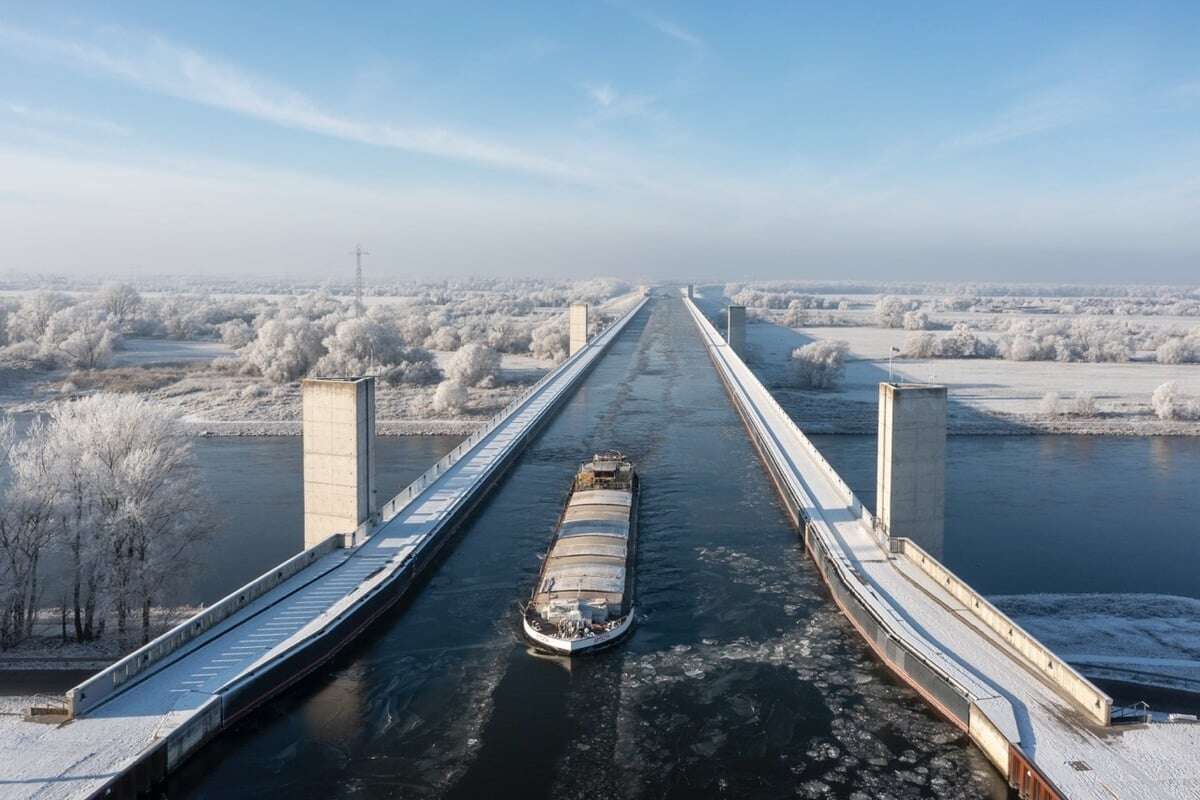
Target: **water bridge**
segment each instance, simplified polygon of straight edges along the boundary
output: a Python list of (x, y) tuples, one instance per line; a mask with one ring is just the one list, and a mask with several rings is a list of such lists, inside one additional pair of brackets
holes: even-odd
[[(130, 796), (150, 787), (208, 740), (321, 664), (400, 598), (461, 523), (645, 304), (644, 300), (587, 344), (585, 311), (572, 309), (572, 356), (353, 531), (321, 537), (306, 550), (78, 686), (67, 694), (67, 722), (26, 726), (19, 741), (0, 740), (0, 795), (27, 797)], [(882, 525), (859, 501), (690, 298), (683, 299), (717, 372), (835, 602), (880, 660), (974, 741), (1023, 798), (1200, 798), (1200, 726), (1153, 721), (1113, 726), (1111, 700), (1001, 613), (910, 538), (899, 535), (904, 508), (890, 509), (888, 526)], [(731, 312), (731, 340), (740, 347), (743, 315)]]

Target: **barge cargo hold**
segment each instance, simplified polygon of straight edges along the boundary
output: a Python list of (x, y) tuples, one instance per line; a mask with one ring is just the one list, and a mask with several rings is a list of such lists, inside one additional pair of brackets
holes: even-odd
[(537, 583), (522, 616), (525, 636), (540, 650), (569, 655), (613, 644), (630, 630), (634, 616), (634, 572), (636, 553), (638, 478), (631, 462), (618, 452), (606, 452), (581, 465), (557, 527), (555, 540), (544, 560)]

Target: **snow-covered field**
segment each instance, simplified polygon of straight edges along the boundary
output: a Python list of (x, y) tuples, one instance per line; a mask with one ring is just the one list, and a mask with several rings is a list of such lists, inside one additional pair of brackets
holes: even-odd
[[(425, 370), (419, 377), (380, 380), (377, 393), (380, 434), (467, 434), (535, 382), (565, 356), (565, 307), (544, 302), (564, 302), (566, 287), (621, 285), (601, 280), (585, 284), (532, 283), (499, 291), (422, 287), (423, 294), (367, 297), (369, 323), (362, 331), (393, 339), (379, 343), (350, 332), (335, 344), (348, 349), (334, 365), (312, 364), (335, 340), (330, 333), (351, 315), (343, 301), (328, 296), (216, 293), (199, 296), (145, 292), (133, 306), (140, 328), (166, 327), (187, 339), (129, 334), (115, 339), (115, 349), (100, 339), (103, 331), (115, 330), (101, 296), (85, 291), (68, 293), (0, 292), (0, 327), (9, 316), (10, 347), (0, 347), (0, 410), (42, 412), (61, 399), (102, 391), (140, 394), (180, 410), (199, 433), (218, 435), (269, 435), (299, 433), (300, 401), (298, 375), (309, 374), (358, 374), (368, 366), (366, 353), (379, 353), (376, 345), (389, 347), (397, 360)], [(463, 399), (448, 403), (435, 400), (440, 385), (455, 377), (454, 361), (462, 346), (477, 343), (500, 349), (498, 368), (488, 367), (488, 378), (460, 382)], [(592, 308), (613, 319), (637, 302), (643, 293), (627, 286)], [(68, 325), (91, 325), (86, 358), (98, 353), (103, 362), (80, 365), (75, 343), (61, 339)], [(290, 326), (250, 356), (264, 325), (287, 313)], [(226, 329), (211, 321), (236, 312), (230, 324), (243, 330), (230, 338)], [(43, 317), (63, 320), (57, 329), (49, 322), (40, 338), (28, 339)], [(404, 340), (401, 348), (394, 343), (396, 333)]]
[[(1115, 363), (1012, 361), (1001, 359), (893, 359), (889, 365), (890, 348), (902, 348), (909, 331), (874, 327), (811, 327), (792, 329), (768, 322), (751, 322), (746, 326), (752, 366), (787, 400), (787, 406), (816, 432), (867, 432), (874, 429), (879, 382), (890, 379), (947, 384), (951, 403), (949, 423), (951, 433), (1014, 433), (1034, 431), (1130, 435), (1200, 435), (1200, 421), (1161, 421), (1152, 414), (1150, 398), (1157, 386), (1173, 380), (1188, 394), (1200, 396), (1200, 364), (1167, 365), (1138, 361)], [(788, 363), (792, 349), (817, 340), (844, 340), (850, 345), (843, 383), (835, 390), (789, 390)], [(1041, 413), (1041, 399), (1050, 391), (1069, 399), (1079, 392), (1094, 396), (1099, 414), (1092, 418), (1075, 418)]]

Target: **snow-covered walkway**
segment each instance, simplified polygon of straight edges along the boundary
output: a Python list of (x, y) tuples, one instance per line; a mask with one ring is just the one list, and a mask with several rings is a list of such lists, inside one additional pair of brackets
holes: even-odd
[(414, 556), (433, 542), (455, 514), (489, 479), (599, 357), (643, 304), (639, 304), (585, 348), (540, 382), (513, 410), (447, 466), (419, 480), (410, 498), (403, 492), (384, 508), (384, 521), (363, 544), (353, 550), (333, 550), (184, 647), (140, 680), (68, 724), (56, 725), (17, 721), (10, 717), (0, 723), (0, 798), (68, 798), (89, 796), (186, 723), (212, 715), (220, 722), (222, 696), (234, 692), (264, 669), (286, 659), (305, 657), (304, 649), (318, 646), (350, 612), (394, 581), (408, 579)]
[(859, 512), (849, 492), (745, 363), (733, 352), (694, 304), (685, 300), (725, 381), (766, 445), (767, 457), (774, 462), (827, 550), (850, 569), (852, 578), (861, 582), (860, 598), (909, 648), (961, 686), (1001, 733), (1029, 757), (1067, 797), (1144, 800), (1177, 800), (1200, 797), (1200, 724), (1172, 723), (1109, 727), (1100, 727), (1042, 677), (1033, 672), (1022, 657), (912, 561), (883, 551)]

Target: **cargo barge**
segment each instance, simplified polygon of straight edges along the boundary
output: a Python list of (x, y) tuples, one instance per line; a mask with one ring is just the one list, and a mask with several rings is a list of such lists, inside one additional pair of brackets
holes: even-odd
[(555, 539), (544, 560), (532, 595), (522, 614), (524, 634), (537, 649), (556, 654), (570, 655), (614, 644), (630, 630), (634, 617), (634, 592), (639, 481), (632, 464), (623, 454), (613, 451), (599, 453), (580, 466), (556, 530)]

